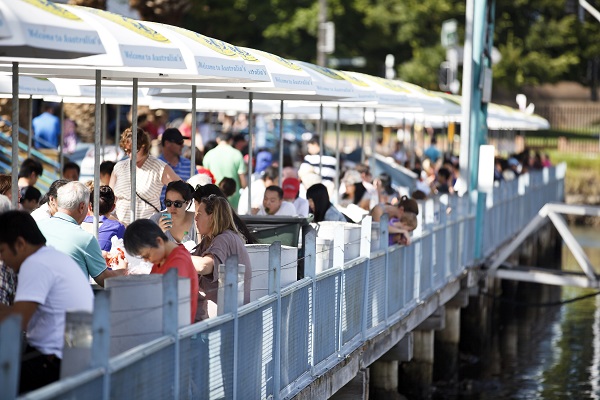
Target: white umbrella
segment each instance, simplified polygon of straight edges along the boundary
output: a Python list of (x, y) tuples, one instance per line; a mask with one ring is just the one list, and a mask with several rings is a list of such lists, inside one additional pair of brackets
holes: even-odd
[(60, 6), (48, 1), (34, 0), (0, 0), (0, 57), (11, 62), (31, 62), (42, 63), (51, 58), (54, 62), (68, 61), (75, 58), (104, 53), (105, 49), (97, 31), (81, 18)]
[[(174, 26), (149, 22), (142, 22), (141, 25), (147, 26), (159, 32), (179, 46), (188, 65), (192, 65), (196, 76), (191, 78), (198, 79), (203, 76), (212, 77), (211, 83), (222, 82), (271, 82), (266, 67), (257, 58), (244, 49), (220, 40), (208, 37), (198, 33)], [(225, 78), (220, 80), (216, 78)]]
[[(58, 92), (56, 86), (49, 80), (44, 78), (26, 77), (20, 77), (18, 88), (20, 98), (28, 98), (32, 96), (35, 98), (40, 98), (44, 96), (57, 96)], [(0, 97), (7, 97), (12, 96), (12, 75), (2, 75), (0, 78)]]

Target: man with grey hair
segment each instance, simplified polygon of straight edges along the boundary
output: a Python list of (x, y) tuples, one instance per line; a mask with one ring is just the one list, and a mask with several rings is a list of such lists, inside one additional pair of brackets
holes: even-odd
[(82, 182), (72, 181), (59, 188), (57, 192), (57, 212), (50, 218), (38, 222), (38, 227), (47, 240), (47, 244), (68, 255), (78, 264), (86, 276), (91, 276), (97, 284), (104, 287), (104, 280), (109, 277), (123, 275), (126, 270), (108, 270), (107, 266), (97, 239), (91, 234), (82, 229), (80, 225), (86, 217), (88, 208), (90, 191)]

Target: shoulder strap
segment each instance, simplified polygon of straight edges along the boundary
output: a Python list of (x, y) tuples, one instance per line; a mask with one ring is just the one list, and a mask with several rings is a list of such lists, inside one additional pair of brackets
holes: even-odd
[(151, 206), (156, 212), (160, 212), (160, 210), (159, 210), (151, 203), (142, 197), (136, 192), (137, 197), (138, 197), (147, 204)]

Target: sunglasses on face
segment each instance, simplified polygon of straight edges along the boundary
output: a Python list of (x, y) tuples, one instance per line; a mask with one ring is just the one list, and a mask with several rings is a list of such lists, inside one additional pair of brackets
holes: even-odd
[(179, 200), (173, 201), (169, 200), (165, 200), (165, 206), (168, 207), (174, 206), (176, 208), (182, 208), (183, 206), (186, 202), (184, 201), (177, 201)]

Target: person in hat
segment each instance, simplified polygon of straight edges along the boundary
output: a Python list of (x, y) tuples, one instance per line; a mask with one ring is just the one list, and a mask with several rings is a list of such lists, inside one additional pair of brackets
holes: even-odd
[[(184, 137), (177, 128), (168, 128), (163, 133), (161, 139), (162, 151), (158, 158), (168, 164), (173, 170), (183, 181), (187, 181), (191, 176), (191, 160), (182, 156), (184, 144)], [(166, 186), (162, 189), (160, 201), (161, 201), (161, 205), (164, 205)]]
[(300, 181), (296, 178), (290, 177), (283, 180), (282, 188), (283, 192), (283, 200), (292, 203), (296, 209), (297, 215), (303, 217), (307, 217), (309, 212), (309, 205), (308, 200), (303, 198), (299, 197)]

